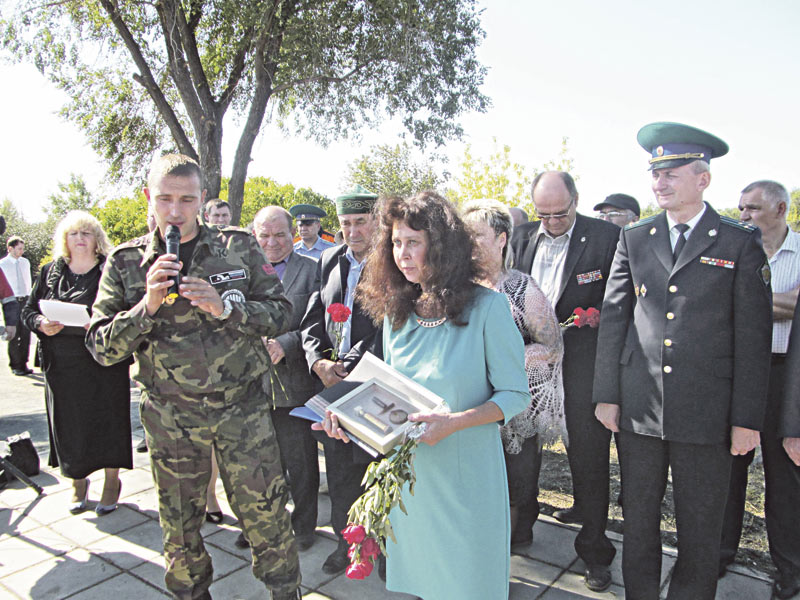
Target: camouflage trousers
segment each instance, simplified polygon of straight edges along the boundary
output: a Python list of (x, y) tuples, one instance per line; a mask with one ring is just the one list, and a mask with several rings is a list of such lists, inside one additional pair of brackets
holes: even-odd
[(211, 561), (199, 532), (205, 517), (206, 490), (210, 477), (211, 452), (215, 451), (223, 484), (232, 508), (251, 546), (254, 575), (277, 596), (293, 594), (301, 580), (296, 546), (287, 509), (288, 489), (282, 474), (280, 456), (275, 434), (260, 386), (252, 385), (235, 401), (223, 400), (222, 393), (203, 396), (185, 395), (156, 398), (144, 390), (140, 410), (151, 459), (152, 471), (158, 496), (166, 566), (165, 587), (179, 600), (207, 597), (213, 574)]

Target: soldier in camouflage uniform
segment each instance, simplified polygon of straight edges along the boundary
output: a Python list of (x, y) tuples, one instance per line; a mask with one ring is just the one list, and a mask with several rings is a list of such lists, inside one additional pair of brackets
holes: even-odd
[[(273, 269), (253, 237), (238, 228), (206, 228), (196, 219), (205, 196), (199, 166), (186, 156), (170, 155), (158, 159), (152, 167), (145, 193), (159, 225), (153, 233), (115, 248), (105, 265), (86, 343), (100, 364), (114, 364), (135, 353), (139, 366), (137, 379), (142, 385), (141, 417), (150, 451), (163, 535), (167, 587), (177, 599), (208, 598), (213, 571), (199, 531), (205, 516), (205, 492), (209, 479), (211, 453), (215, 451), (226, 493), (252, 547), (254, 575), (266, 584), (275, 600), (300, 598), (300, 575), (297, 551), (286, 506), (288, 491), (282, 475), (278, 446), (264, 398), (271, 364), (260, 337), (275, 337), (288, 329), (291, 306)], [(165, 253), (164, 235), (168, 225), (181, 228), (181, 257)], [(172, 304), (164, 303), (172, 277), (180, 276), (179, 298)]]

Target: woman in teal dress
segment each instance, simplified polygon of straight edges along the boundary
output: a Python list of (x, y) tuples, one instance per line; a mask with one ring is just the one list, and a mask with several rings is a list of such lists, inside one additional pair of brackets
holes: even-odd
[[(359, 289), (360, 303), (372, 317), (384, 323), (384, 356), (387, 363), (444, 398), (452, 411), (448, 414), (416, 413), (408, 419), (428, 423), (416, 452), (415, 465), (417, 480), (414, 496), (404, 492), (403, 501), (408, 514), (394, 509), (391, 520), (397, 542), (387, 544), (387, 588), (434, 600), (502, 600), (508, 597), (510, 554), (509, 500), (499, 427), (525, 408), (530, 400), (524, 366), (523, 342), (504, 296), (474, 283), (480, 274), (471, 238), (454, 206), (433, 192), (424, 192), (411, 199), (388, 198), (381, 203), (379, 238), (366, 266)], [(333, 417), (326, 427), (338, 436), (344, 436)]]

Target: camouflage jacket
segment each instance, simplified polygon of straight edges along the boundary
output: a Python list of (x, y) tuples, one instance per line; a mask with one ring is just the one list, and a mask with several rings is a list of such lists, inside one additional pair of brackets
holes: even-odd
[(235, 301), (234, 308), (228, 319), (220, 320), (192, 306), (188, 300), (180, 296), (173, 305), (162, 304), (153, 317), (147, 315), (145, 307), (146, 273), (157, 257), (165, 253), (165, 245), (159, 236), (151, 234), (117, 246), (106, 261), (86, 338), (87, 347), (100, 364), (107, 365), (119, 362), (134, 354), (139, 363), (137, 379), (149, 392), (159, 397), (181, 393), (202, 395), (214, 392), (229, 392), (232, 397), (243, 384), (260, 377), (265, 385), (271, 367), (268, 355), (261, 341), (262, 336), (275, 337), (288, 329), (291, 305), (274, 270), (253, 236), (238, 228), (213, 229), (201, 225), (198, 239), (188, 271), (188, 275), (208, 279), (221, 295)]

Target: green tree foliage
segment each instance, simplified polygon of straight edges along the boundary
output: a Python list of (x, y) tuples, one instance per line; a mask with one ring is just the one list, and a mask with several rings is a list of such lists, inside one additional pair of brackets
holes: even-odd
[(86, 184), (82, 176), (73, 173), (71, 174), (69, 183), (58, 182), (59, 192), (50, 195), (48, 199), (49, 203), (44, 209), (48, 217), (48, 222), (55, 226), (63, 217), (66, 213), (72, 210), (80, 210), (89, 211), (95, 203), (91, 193), (87, 188)]
[(796, 231), (800, 231), (800, 188), (795, 188), (791, 193), (791, 201), (787, 216), (787, 222), (792, 229)]
[(151, 3), (136, 0), (18, 0), (5, 10), (0, 21), (2, 46), (17, 58), (31, 62), (70, 97), (61, 114), (84, 130), (92, 146), (108, 163), (112, 178), (141, 179), (154, 149), (175, 150), (197, 158), (205, 171), (210, 197), (218, 197), (222, 178), (222, 122), (230, 109), (242, 124), (228, 190), (235, 224), (239, 222), (251, 152), (266, 114), (288, 132), (303, 134), (321, 143), (355, 134), (361, 126), (373, 126), (386, 116), (399, 118), (418, 144), (440, 144), (463, 133), (457, 118), (466, 111), (485, 111), (489, 101), (479, 90), (486, 73), (475, 52), (485, 34), (480, 26), (478, 0), (407, 0), (365, 2), (358, 0), (160, 0)]
[(122, 197), (109, 199), (101, 205), (96, 206), (89, 211), (98, 219), (113, 245), (118, 245), (126, 241), (139, 237), (148, 233), (147, 224), (147, 200), (142, 191), (133, 197)]
[(380, 195), (390, 195), (409, 196), (426, 189), (438, 189), (445, 182), (445, 177), (437, 173), (429, 161), (415, 162), (412, 153), (412, 149), (406, 142), (393, 146), (388, 144), (372, 146), (368, 152), (348, 165), (347, 187), (358, 184), (371, 191)]
[[(249, 178), (245, 185), (244, 202), (241, 215), (241, 222), (243, 226), (251, 224), (256, 213), (263, 207), (273, 205), (280, 206), (288, 210), (291, 206), (302, 203), (315, 205), (324, 209), (328, 216), (322, 219), (323, 227), (329, 231), (334, 231), (338, 229), (335, 206), (330, 199), (307, 188), (296, 188), (290, 184), (280, 184), (269, 178), (257, 176)], [(221, 199), (227, 199), (229, 180), (225, 177), (222, 182)]]
[(460, 163), (460, 174), (456, 177), (454, 188), (448, 191), (448, 197), (456, 203), (460, 203), (470, 200), (484, 198), (493, 198), (511, 206), (520, 207), (530, 215), (534, 214), (530, 191), (530, 184), (537, 174), (544, 171), (557, 170), (570, 172), (578, 180), (573, 171), (575, 163), (569, 154), (568, 138), (563, 137), (558, 157), (543, 164), (541, 168), (534, 167), (530, 172), (522, 165), (512, 160), (510, 146), (504, 145), (498, 149), (497, 139), (493, 138), (493, 151), (486, 160), (475, 156), (470, 145), (466, 147), (463, 158)]
[(20, 236), (25, 243), (25, 251), (24, 255), (30, 262), (35, 274), (42, 265), (48, 260), (52, 247), (53, 227), (45, 223), (30, 223), (7, 198), (0, 202), (0, 213), (5, 217), (7, 224), (6, 232), (2, 240), (2, 248), (0, 252), (0, 256), (7, 255), (6, 244), (7, 239), (13, 236)]

